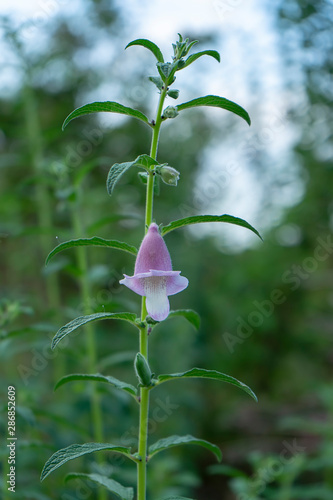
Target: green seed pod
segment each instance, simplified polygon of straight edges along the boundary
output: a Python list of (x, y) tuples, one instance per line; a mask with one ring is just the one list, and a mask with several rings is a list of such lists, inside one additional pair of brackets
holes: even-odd
[(179, 113), (178, 114), (177, 107), (172, 106), (168, 106), (168, 107), (164, 109), (163, 113), (163, 117), (166, 118), (172, 118), (170, 119), (177, 117)]
[(142, 386), (147, 387), (151, 386), (152, 382), (152, 374), (149, 366), (147, 361), (144, 356), (140, 353), (137, 353), (134, 365), (137, 378), (138, 378), (139, 382)]

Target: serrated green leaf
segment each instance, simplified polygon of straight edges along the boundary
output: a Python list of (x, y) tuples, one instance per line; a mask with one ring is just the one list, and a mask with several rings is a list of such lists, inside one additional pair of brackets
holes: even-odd
[(165, 63), (160, 62), (158, 63), (157, 64), (157, 68), (160, 74), (163, 81), (165, 81), (169, 78), (173, 71), (175, 71), (176, 67), (177, 66), (169, 62)]
[(137, 157), (133, 162), (117, 163), (112, 166), (109, 171), (106, 184), (107, 184), (107, 190), (109, 195), (112, 195), (112, 193), (116, 184), (122, 175), (130, 168), (134, 166), (141, 167), (148, 171), (151, 169), (151, 166), (160, 164), (157, 161), (148, 155), (144, 154)]
[(107, 190), (108, 194), (111, 196), (115, 186), (118, 181), (123, 174), (136, 163), (134, 162), (126, 162), (122, 163), (117, 163), (113, 164), (109, 171), (106, 182)]
[(212, 57), (218, 61), (219, 63), (220, 61), (220, 55), (217, 51), (213, 50), (206, 50), (190, 55), (185, 61), (185, 63), (184, 68), (188, 66), (203, 55), (207, 55)]
[(219, 96), (211, 95), (206, 96), (197, 98), (179, 105), (177, 106), (177, 110), (180, 111), (190, 108), (200, 106), (205, 106), (216, 107), (224, 109), (229, 111), (241, 117), (250, 125), (251, 121), (249, 116), (246, 110), (237, 104), (225, 98)]
[(95, 473), (91, 474), (77, 473), (69, 473), (65, 478), (66, 483), (69, 480), (79, 478), (86, 479), (94, 482), (101, 486), (104, 486), (107, 490), (111, 492), (123, 500), (134, 500), (134, 492), (133, 488), (129, 487), (125, 487), (116, 481), (105, 476), (100, 475)]
[(177, 446), (185, 444), (189, 444), (198, 445), (206, 448), (212, 452), (220, 462), (222, 458), (222, 453), (220, 449), (215, 445), (205, 440), (199, 439), (194, 437), (190, 435), (180, 436), (175, 435), (167, 438), (162, 439), (158, 441), (149, 447), (149, 458), (150, 458), (161, 451)]
[(220, 222), (229, 223), (243, 227), (248, 229), (255, 233), (260, 239), (262, 239), (258, 231), (247, 222), (243, 219), (226, 214), (220, 216), (214, 215), (202, 215), (192, 216), (177, 220), (172, 222), (165, 226), (161, 228), (161, 235), (163, 236), (171, 231), (188, 225), (200, 223), (216, 222)]
[(71, 374), (63, 377), (59, 380), (55, 386), (54, 390), (58, 389), (61, 386), (69, 382), (74, 381), (80, 381), (82, 380), (102, 382), (107, 383), (130, 394), (135, 397), (137, 396), (137, 389), (132, 385), (121, 381), (111, 376), (106, 376), (99, 374)]
[(229, 383), (245, 391), (249, 395), (257, 402), (257, 398), (254, 392), (245, 384), (233, 377), (217, 371), (215, 370), (209, 370), (198, 368), (194, 368), (192, 369), (181, 373), (167, 374), (159, 375), (157, 378), (156, 386), (167, 381), (171, 380), (189, 378), (200, 378), (211, 379)]
[(131, 449), (127, 447), (119, 446), (108, 443), (87, 443), (83, 444), (74, 444), (67, 447), (59, 450), (52, 455), (47, 461), (44, 466), (41, 475), (41, 482), (51, 473), (58, 468), (64, 464), (69, 461), (90, 453), (103, 450), (108, 450), (122, 454), (133, 460), (131, 453)]
[(51, 349), (54, 349), (56, 346), (62, 339), (73, 331), (87, 323), (98, 320), (113, 319), (124, 320), (129, 322), (135, 326), (137, 326), (135, 321), (137, 316), (133, 313), (124, 312), (122, 313), (97, 313), (89, 315), (79, 317), (73, 320), (60, 328), (52, 340)]
[(76, 118), (89, 114), (101, 112), (110, 112), (114, 113), (123, 114), (139, 119), (148, 125), (150, 125), (147, 117), (141, 111), (128, 107), (116, 102), (112, 101), (106, 101), (102, 102), (95, 102), (84, 105), (76, 109), (67, 116), (62, 126), (63, 131), (69, 122)]
[(60, 244), (51, 251), (47, 257), (45, 264), (47, 265), (51, 258), (60, 252), (70, 248), (82, 246), (99, 246), (112, 248), (124, 251), (136, 256), (138, 251), (137, 248), (124, 242), (122, 242), (115, 240), (106, 240), (102, 238), (98, 237), (93, 237), (91, 238), (83, 238), (75, 239), (64, 242)]
[(158, 46), (154, 43), (147, 39), (136, 39), (128, 44), (125, 48), (125, 51), (128, 47), (136, 45), (142, 46), (146, 48), (152, 52), (155, 56), (158, 62), (164, 63), (164, 59), (161, 51)]
[(178, 310), (170, 311), (168, 317), (168, 318), (172, 317), (181, 316), (183, 317), (197, 329), (199, 329), (200, 325), (200, 318), (199, 314), (192, 310), (188, 309), (183, 309), (185, 310)]

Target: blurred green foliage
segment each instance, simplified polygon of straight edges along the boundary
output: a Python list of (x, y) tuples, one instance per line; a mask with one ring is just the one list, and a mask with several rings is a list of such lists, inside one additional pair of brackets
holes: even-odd
[[(176, 269), (181, 269), (191, 285), (182, 295), (172, 297), (172, 308), (194, 308), (203, 318), (199, 334), (181, 318), (173, 318), (156, 328), (151, 339), (151, 367), (155, 374), (182, 371), (197, 366), (219, 370), (245, 381), (260, 396), (258, 405), (234, 388), (205, 381), (184, 381), (159, 388), (152, 395), (151, 439), (188, 432), (221, 445), (226, 466), (212, 466), (211, 457), (200, 450), (177, 448), (157, 458), (150, 472), (150, 487), (156, 498), (164, 494), (192, 495), (199, 499), (227, 499), (326, 500), (333, 495), (332, 408), (332, 255), (332, 139), (329, 120), (332, 90), (328, 83), (332, 70), (332, 39), (328, 36), (332, 6), (323, 0), (281, 1), (276, 13), (276, 27), (284, 62), (286, 92), (305, 95), (302, 103), (291, 101), (287, 115), (299, 138), (285, 171), (298, 167), (305, 192), (298, 203), (285, 211), (281, 221), (264, 235), (265, 243), (232, 255), (219, 251), (214, 238), (201, 239), (184, 229), (165, 236)], [(94, 440), (91, 388), (76, 381), (53, 393), (54, 382), (63, 374), (88, 372), (89, 359), (84, 330), (51, 354), (50, 340), (59, 327), (84, 312), (139, 311), (135, 296), (118, 285), (123, 272), (132, 273), (134, 257), (105, 248), (88, 248), (81, 259), (74, 249), (59, 255), (45, 269), (44, 260), (55, 245), (74, 237), (103, 236), (139, 246), (142, 234), (144, 187), (135, 171), (127, 173), (110, 199), (104, 186), (109, 165), (118, 161), (130, 161), (149, 150), (150, 132), (134, 120), (120, 120), (110, 127), (92, 116), (73, 121), (64, 134), (60, 130), (64, 118), (84, 96), (107, 81), (112, 92), (113, 79), (125, 89), (134, 81), (140, 82), (142, 95), (155, 95), (144, 68), (136, 68), (129, 81), (111, 64), (104, 69), (77, 64), (78, 54), (84, 54), (102, 38), (111, 49), (118, 47), (117, 34), (123, 21), (109, 3), (85, 1), (85, 35), (78, 27), (80, 19), (73, 22), (59, 16), (53, 20), (49, 45), (30, 53), (9, 20), (2, 19), (3, 36), (21, 78), (17, 93), (1, 99), (0, 146), (1, 150), (0, 221), (0, 315), (1, 403), (6, 401), (7, 385), (17, 386), (18, 471), (17, 496), (26, 500), (96, 498), (96, 488), (78, 479), (65, 484), (62, 470), (39, 484), (40, 468), (53, 451), (72, 443)], [(155, 205), (156, 220), (165, 224), (174, 219), (195, 214), (194, 188), (203, 152), (216, 132), (204, 112), (192, 111), (164, 126), (158, 160), (167, 162), (181, 173), (177, 189), (162, 184)], [(128, 325), (101, 321), (94, 329), (97, 371), (135, 383), (133, 362), (138, 340)], [(96, 387), (103, 417), (103, 433), (107, 441), (136, 446), (137, 408), (125, 395), (101, 385)], [(135, 480), (135, 469), (106, 454), (98, 462), (90, 457), (67, 465), (67, 471), (104, 472), (130, 486)], [(248, 164), (259, 175), (268, 168), (263, 155), (252, 155)], [(141, 99), (138, 105), (128, 93), (124, 102), (152, 115), (151, 100)], [(303, 450), (290, 455), (288, 464), (280, 460), (284, 449), (295, 442)], [(263, 201), (263, 212), (280, 186), (268, 184)], [(7, 449), (1, 449), (2, 481), (7, 471)], [(1, 435), (6, 435), (6, 414), (4, 406), (0, 421)], [(82, 286), (82, 276), (86, 271), (86, 294)], [(4, 499), (10, 498), (3, 483)], [(297, 65), (299, 78), (292, 73)]]

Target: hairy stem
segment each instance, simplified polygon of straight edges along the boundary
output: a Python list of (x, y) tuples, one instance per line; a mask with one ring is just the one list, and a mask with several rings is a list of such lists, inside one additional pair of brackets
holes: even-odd
[[(147, 478), (147, 452), (148, 430), (149, 404), (149, 388), (142, 387), (140, 390), (140, 415), (139, 426), (138, 449), (138, 453), (140, 457), (137, 468), (137, 500), (146, 500)], [(150, 156), (156, 160), (157, 157), (158, 144), (162, 119), (162, 112), (167, 90), (166, 84), (161, 93), (157, 110), (156, 120), (154, 125), (151, 145)], [(154, 178), (154, 172), (150, 171), (148, 175), (146, 197), (145, 224), (145, 233), (152, 221), (153, 215)], [(140, 330), (140, 353), (148, 360), (148, 335), (147, 326)], [(141, 321), (144, 321), (147, 315), (146, 300), (143, 296), (141, 308)]]

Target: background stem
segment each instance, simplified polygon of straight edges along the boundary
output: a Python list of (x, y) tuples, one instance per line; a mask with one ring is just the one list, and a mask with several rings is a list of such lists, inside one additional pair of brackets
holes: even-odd
[[(90, 284), (88, 278), (88, 261), (85, 247), (76, 247), (78, 266), (81, 272), (80, 289), (80, 293), (82, 304), (83, 314), (91, 314), (90, 303), (92, 294)], [(90, 392), (91, 416), (93, 424), (93, 438), (95, 442), (103, 442), (104, 440), (102, 411), (101, 410), (99, 393), (96, 390), (95, 384), (91, 384)], [(96, 373), (97, 351), (95, 337), (95, 328), (93, 323), (88, 323), (85, 325), (86, 333), (86, 346), (88, 361), (89, 373)], [(85, 234), (85, 229), (81, 221), (80, 206), (80, 191), (78, 187), (77, 199), (73, 207), (72, 214), (72, 221), (75, 238), (82, 238)], [(102, 486), (98, 490), (98, 500), (107, 500), (107, 492)], [(101, 466), (104, 462), (102, 454), (97, 454), (97, 461)]]
[[(23, 93), (26, 138), (28, 138), (28, 146), (31, 164), (34, 174), (37, 178), (35, 185), (35, 189), (36, 211), (38, 219), (38, 225), (41, 232), (39, 240), (42, 256), (42, 263), (54, 245), (55, 239), (49, 232), (54, 226), (52, 200), (46, 182), (46, 177), (44, 167), (44, 151), (40, 120), (34, 91), (28, 82)], [(44, 277), (46, 290), (47, 306), (52, 312), (56, 323), (60, 323), (61, 297), (58, 277), (54, 272)], [(53, 378), (55, 383), (65, 374), (63, 356), (57, 356), (54, 361), (53, 365), (54, 369)]]

